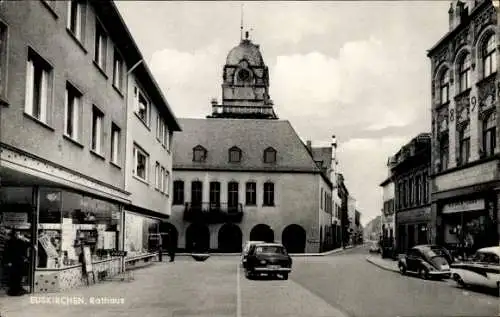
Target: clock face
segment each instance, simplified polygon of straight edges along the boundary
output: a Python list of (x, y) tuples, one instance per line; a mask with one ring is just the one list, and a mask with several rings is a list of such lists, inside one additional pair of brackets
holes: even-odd
[(238, 80), (241, 81), (247, 81), (250, 77), (250, 72), (246, 69), (240, 69), (238, 73)]

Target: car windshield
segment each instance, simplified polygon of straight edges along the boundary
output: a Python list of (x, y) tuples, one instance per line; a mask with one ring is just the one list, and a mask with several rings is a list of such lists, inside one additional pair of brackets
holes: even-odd
[(284, 247), (278, 246), (258, 246), (256, 249), (256, 253), (265, 253), (282, 254), (286, 254)]

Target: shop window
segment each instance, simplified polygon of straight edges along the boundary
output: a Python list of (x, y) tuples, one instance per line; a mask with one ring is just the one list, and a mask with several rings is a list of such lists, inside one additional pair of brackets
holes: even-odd
[(131, 257), (149, 253), (150, 252), (158, 250), (160, 237), (159, 234), (159, 230), (160, 220), (130, 213), (126, 213), (125, 218), (125, 250), (127, 253), (127, 257)]
[(44, 195), (48, 202), (44, 203), (51, 208), (60, 207), (60, 215), (59, 222), (39, 222), (38, 231), (39, 247), (37, 266), (41, 268), (54, 268), (78, 265), (82, 262), (81, 254), (84, 247), (88, 247), (91, 252), (92, 261), (95, 261), (112, 258), (112, 251), (119, 250), (121, 214), (119, 205), (95, 198), (68, 191), (57, 191), (40, 189), (41, 208)]

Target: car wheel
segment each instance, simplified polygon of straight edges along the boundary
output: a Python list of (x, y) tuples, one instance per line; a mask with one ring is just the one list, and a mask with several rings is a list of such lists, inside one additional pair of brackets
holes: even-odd
[(283, 281), (284, 280), (288, 280), (288, 273), (283, 273), (282, 276)]
[(462, 287), (466, 287), (466, 285), (462, 278), (461, 277), (461, 276), (455, 273), (453, 276), (453, 278), (457, 284), (458, 286)]
[(245, 276), (246, 278), (251, 280), (251, 278), (252, 280), (254, 276), (253, 273), (247, 270), (245, 272)]
[(429, 275), (426, 269), (422, 268), (421, 268), (419, 272), (419, 275), (422, 279), (427, 280), (429, 277)]
[(404, 265), (400, 264), (398, 267), (401, 274), (401, 275), (405, 275), (406, 273), (406, 269)]

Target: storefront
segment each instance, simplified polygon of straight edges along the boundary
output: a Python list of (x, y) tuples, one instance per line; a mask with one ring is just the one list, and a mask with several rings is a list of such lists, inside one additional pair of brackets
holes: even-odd
[(157, 256), (161, 242), (160, 227), (161, 219), (133, 212), (127, 210), (125, 213), (125, 226), (124, 249), (127, 255), (125, 260), (127, 264), (132, 265), (139, 260), (149, 260)]
[(440, 233), (440, 241), (448, 248), (453, 251), (465, 252), (468, 256), (479, 248), (498, 245), (498, 234), (497, 230), (498, 220), (498, 213), (496, 203), (496, 196), (493, 192), (479, 196), (457, 197), (451, 201), (446, 201), (438, 204), (441, 225), (439, 229)]
[(434, 231), (431, 220), (431, 208), (430, 207), (425, 207), (398, 212), (396, 216), (396, 247), (399, 253), (404, 253), (413, 246), (431, 243), (433, 240), (432, 236)]
[[(33, 292), (50, 292), (59, 291), (87, 284), (88, 280), (83, 265), (85, 261), (90, 262), (93, 274), (92, 281), (120, 273), (123, 267), (121, 250), (123, 229), (122, 231), (123, 208), (121, 204), (86, 194), (58, 188), (42, 187), (1, 187), (0, 192), (0, 257), (2, 257), (5, 241), (10, 230), (15, 229), (37, 246), (37, 252), (29, 252), (26, 270), (25, 284)], [(5, 272), (2, 272), (2, 285), (5, 285)], [(83, 256), (84, 250), (89, 252), (87, 258)]]

